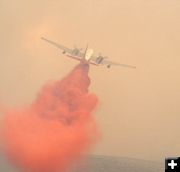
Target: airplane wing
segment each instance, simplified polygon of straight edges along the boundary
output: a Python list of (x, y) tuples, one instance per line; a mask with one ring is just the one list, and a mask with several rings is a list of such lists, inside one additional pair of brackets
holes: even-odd
[(54, 42), (43, 37), (41, 37), (41, 39), (55, 46), (68, 53), (72, 53), (72, 49), (70, 49), (66, 47)]
[(110, 67), (111, 65), (124, 67), (135, 68), (137, 67), (125, 64), (118, 63), (106, 60), (103, 60), (101, 64), (104, 65), (106, 65)]
[(96, 60), (98, 56), (96, 55), (92, 55), (91, 58), (92, 61), (95, 61)]

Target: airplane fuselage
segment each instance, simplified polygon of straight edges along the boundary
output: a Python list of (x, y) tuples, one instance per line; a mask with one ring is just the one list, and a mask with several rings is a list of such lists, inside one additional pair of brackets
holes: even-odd
[(84, 58), (82, 58), (82, 59), (78, 57), (78, 55), (73, 54), (75, 53), (69, 54), (70, 53), (66, 54), (67, 56), (76, 60), (78, 60), (83, 64), (92, 64), (97, 66), (101, 65), (95, 62), (91, 61), (91, 58), (94, 52), (94, 50), (92, 49), (87, 49), (85, 53)]
[(87, 49), (85, 52), (85, 57), (84, 58), (85, 60), (90, 61), (91, 58), (94, 52), (94, 50), (92, 49)]

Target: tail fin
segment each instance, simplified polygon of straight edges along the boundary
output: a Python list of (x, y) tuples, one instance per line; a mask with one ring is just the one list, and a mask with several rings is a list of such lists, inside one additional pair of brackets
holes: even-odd
[(93, 49), (89, 49), (88, 47), (88, 43), (84, 54), (84, 58), (82, 58), (86, 61), (90, 61), (93, 55), (93, 51), (94, 53)]
[(88, 48), (88, 44), (87, 44), (84, 54), (84, 59), (86, 59), (86, 56)]

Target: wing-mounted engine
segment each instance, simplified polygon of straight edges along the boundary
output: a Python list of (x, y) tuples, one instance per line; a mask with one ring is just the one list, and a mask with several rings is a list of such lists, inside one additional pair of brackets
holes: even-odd
[(72, 54), (72, 55), (77, 56), (79, 53), (79, 49), (73, 49)]
[(75, 45), (74, 48), (72, 51), (72, 53), (74, 56), (78, 56), (80, 52), (81, 50), (82, 52), (82, 48), (77, 48)]
[(104, 59), (109, 58), (105, 56), (102, 56), (100, 53), (99, 55), (96, 59), (96, 63), (99, 64), (101, 64), (102, 63)]

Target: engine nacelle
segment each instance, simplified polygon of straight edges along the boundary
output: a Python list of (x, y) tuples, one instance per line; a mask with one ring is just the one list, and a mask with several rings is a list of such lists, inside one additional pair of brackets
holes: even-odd
[(102, 56), (98, 56), (96, 60), (97, 65), (98, 64), (101, 64), (104, 59), (104, 57)]

